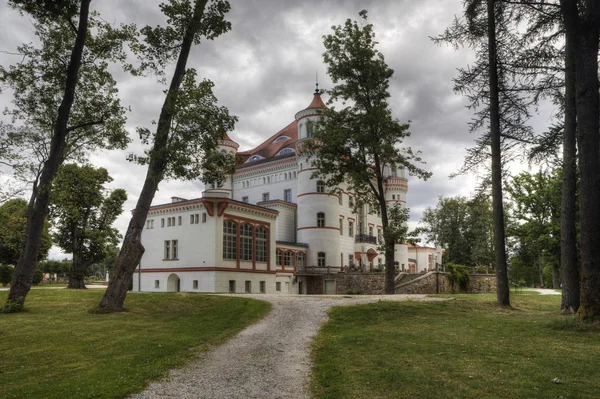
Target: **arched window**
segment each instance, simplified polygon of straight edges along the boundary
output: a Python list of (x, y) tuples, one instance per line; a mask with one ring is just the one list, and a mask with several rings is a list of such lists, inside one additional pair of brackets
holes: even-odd
[(317, 213), (317, 227), (325, 227), (325, 213), (321, 212)]
[(288, 136), (281, 136), (277, 138), (272, 142), (275, 143), (285, 141), (290, 139), (290, 137)]
[(223, 227), (223, 259), (230, 260), (235, 260), (237, 257), (237, 223), (232, 220), (225, 220)]
[(240, 225), (240, 244), (241, 260), (249, 261), (253, 259), (253, 228), (250, 224), (244, 223)]
[(267, 228), (260, 226), (256, 228), (256, 262), (266, 262), (267, 258), (268, 249), (267, 238)]
[(316, 191), (319, 193), (324, 193), (325, 191), (325, 182), (320, 180), (316, 182)]
[(276, 154), (278, 155), (282, 155), (296, 152), (291, 148), (285, 148), (281, 150)]
[(318, 252), (317, 262), (317, 266), (320, 267), (325, 267), (326, 265), (326, 253), (324, 252)]

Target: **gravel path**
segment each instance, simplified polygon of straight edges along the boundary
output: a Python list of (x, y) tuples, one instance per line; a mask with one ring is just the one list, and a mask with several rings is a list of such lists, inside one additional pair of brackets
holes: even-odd
[(272, 312), (258, 323), (249, 327), (224, 344), (201, 354), (183, 369), (173, 370), (167, 380), (151, 383), (145, 391), (131, 397), (132, 399), (153, 398), (309, 398), (310, 353), (310, 342), (327, 318), (327, 310), (333, 306), (346, 306), (385, 300), (401, 301), (406, 300), (433, 301), (446, 299), (438, 298), (429, 298), (423, 295), (357, 296), (297, 296), (256, 294), (243, 296), (269, 301), (273, 306)]

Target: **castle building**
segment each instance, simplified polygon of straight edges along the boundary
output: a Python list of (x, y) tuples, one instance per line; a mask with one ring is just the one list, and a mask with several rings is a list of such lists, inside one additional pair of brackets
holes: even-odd
[[(330, 192), (323, 181), (311, 178), (314, 171), (307, 159), (295, 152), (303, 140), (311, 139), (314, 126), (322, 116), (317, 111), (325, 106), (317, 89), (308, 107), (297, 112), (294, 121), (253, 149), (238, 152), (239, 145), (227, 135), (220, 143), (219, 151), (236, 155), (237, 163), (235, 171), (222, 186), (206, 188), (201, 198), (189, 200), (173, 196), (171, 203), (151, 206), (142, 236), (142, 243), (146, 250), (133, 277), (134, 291), (241, 292), (261, 293), (336, 294), (336, 273), (384, 271), (385, 258), (380, 249), (383, 233), (382, 223), (377, 211), (364, 206), (355, 212), (353, 193), (342, 187), (335, 192)], [(395, 244), (395, 262), (399, 270), (415, 273), (436, 268), (442, 257), (436, 249)], [(387, 168), (386, 200), (389, 205), (406, 204), (407, 180), (404, 169)]]

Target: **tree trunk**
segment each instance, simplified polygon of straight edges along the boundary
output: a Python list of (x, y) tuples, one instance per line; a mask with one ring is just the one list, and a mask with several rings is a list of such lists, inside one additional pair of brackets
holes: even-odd
[(566, 29), (565, 38), (565, 90), (563, 148), (563, 172), (561, 196), (561, 252), (562, 286), (561, 312), (575, 313), (579, 309), (580, 301), (580, 279), (577, 255), (576, 212), (576, 186), (577, 182), (576, 151), (576, 105), (575, 88), (576, 82), (575, 59), (575, 46), (573, 32)]
[(490, 130), (492, 161), (492, 199), (494, 234), (494, 241), (496, 268), (497, 290), (497, 303), (502, 306), (510, 306), (505, 243), (505, 234), (502, 192), (501, 138), (500, 133), (499, 87), (497, 67), (496, 35), (495, 26), (495, 0), (487, 0), (488, 36), (489, 66), (490, 108)]
[(600, 320), (600, 244), (600, 208), (597, 203), (600, 196), (600, 109), (598, 78), (598, 57), (600, 29), (600, 4), (595, 0), (586, 0), (582, 6), (581, 13), (575, 0), (561, 0), (561, 11), (564, 19), (566, 31), (574, 34), (575, 52), (577, 131), (576, 135), (579, 150), (580, 186), (581, 276), (581, 290), (578, 316), (579, 320)]
[(192, 19), (185, 32), (175, 70), (159, 118), (153, 147), (150, 154), (150, 161), (145, 181), (124, 239), (122, 247), (117, 259), (114, 275), (111, 279), (103, 297), (99, 304), (100, 309), (107, 312), (122, 311), (128, 288), (134, 272), (144, 252), (144, 248), (141, 242), (141, 234), (153, 199), (159, 184), (162, 179), (168, 161), (167, 154), (169, 133), (179, 89), (186, 70), (187, 61), (194, 37), (200, 28), (204, 10), (207, 0), (196, 0)]
[(544, 278), (543, 269), (543, 265), (541, 251), (538, 251), (538, 274), (540, 286), (540, 288), (545, 288)]
[(81, 0), (77, 34), (66, 73), (66, 83), (62, 101), (58, 111), (48, 159), (44, 164), (39, 181), (38, 190), (33, 190), (30, 202), (31, 206), (28, 211), (27, 230), (27, 237), (23, 251), (15, 268), (7, 301), (4, 308), (4, 312), (13, 311), (20, 311), (23, 307), (32, 282), (41, 243), (41, 238), (44, 222), (48, 212), (49, 197), (52, 182), (64, 158), (63, 154), (66, 140), (68, 123), (73, 102), (75, 98), (75, 92), (78, 79), (78, 73), (84, 48), (87, 31), (90, 0)]
[(84, 280), (87, 268), (87, 264), (83, 260), (79, 253), (75, 252), (73, 253), (72, 268), (69, 272), (68, 286), (66, 287), (69, 289), (86, 289)]

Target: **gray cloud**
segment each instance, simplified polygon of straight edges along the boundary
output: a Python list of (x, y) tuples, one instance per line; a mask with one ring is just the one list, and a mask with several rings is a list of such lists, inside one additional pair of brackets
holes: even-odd
[[(215, 84), (215, 92), (219, 102), (240, 118), (236, 130), (229, 135), (241, 144), (241, 150), (252, 148), (293, 121), (294, 113), (310, 104), (316, 71), (319, 75), (320, 88), (329, 89), (332, 85), (322, 60), (322, 36), (331, 32), (331, 26), (343, 24), (346, 18), (357, 19), (359, 10), (369, 9), (369, 22), (374, 24), (380, 49), (395, 72), (390, 89), (392, 106), (395, 116), (402, 122), (410, 120), (412, 136), (406, 141), (413, 149), (422, 151), (426, 169), (435, 173), (426, 183), (411, 177), (409, 182), (408, 205), (411, 209), (411, 225), (416, 224), (425, 208), (436, 204), (440, 195), (468, 194), (475, 184), (474, 177), (463, 177), (448, 181), (447, 175), (461, 167), (466, 147), (472, 145), (473, 137), (468, 132), (467, 123), (471, 116), (464, 99), (452, 92), (452, 78), (458, 69), (474, 58), (468, 48), (457, 51), (447, 47), (434, 45), (428, 37), (440, 34), (461, 11), (462, 0), (428, 0), (312, 1), (248, 0), (231, 2), (232, 9), (228, 17), (233, 27), (231, 31), (213, 41), (207, 41), (194, 48), (188, 65), (197, 69), (200, 77), (211, 79)], [(93, 164), (106, 167), (114, 179), (112, 186), (125, 188), (129, 196), (126, 206), (127, 210), (134, 208), (145, 174), (145, 168), (128, 163), (125, 158), (129, 152), (139, 153), (142, 149), (134, 133), (136, 126), (143, 125), (152, 128), (150, 122), (158, 118), (163, 99), (163, 87), (152, 77), (134, 78), (114, 69), (123, 103), (132, 107), (127, 124), (134, 140), (128, 151), (95, 153), (90, 159)], [(112, 23), (162, 24), (165, 20), (158, 8), (159, 1), (133, 1), (105, 0), (91, 3), (101, 12), (104, 19)], [(33, 39), (30, 22), (2, 4), (0, 8), (0, 50), (13, 51), (19, 43)], [(202, 184), (198, 182), (163, 182), (153, 203), (166, 203), (172, 195), (192, 198), (201, 196)], [(126, 211), (118, 220), (117, 227), (124, 233), (131, 215)], [(18, 61), (14, 56), (0, 54), (0, 62), (4, 65)], [(0, 106), (8, 105), (11, 99), (8, 93), (1, 93)]]

